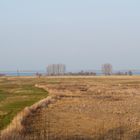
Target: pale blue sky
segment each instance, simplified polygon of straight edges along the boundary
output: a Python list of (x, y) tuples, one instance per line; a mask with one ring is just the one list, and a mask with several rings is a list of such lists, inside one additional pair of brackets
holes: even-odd
[(140, 56), (140, 0), (1, 0), (0, 3), (0, 70), (14, 70), (18, 69), (31, 70), (43, 70), (48, 64), (55, 63), (62, 63), (66, 64), (68, 70), (95, 69), (100, 69), (101, 64), (108, 62), (113, 64), (114, 69), (140, 69), (140, 62), (139, 64)]

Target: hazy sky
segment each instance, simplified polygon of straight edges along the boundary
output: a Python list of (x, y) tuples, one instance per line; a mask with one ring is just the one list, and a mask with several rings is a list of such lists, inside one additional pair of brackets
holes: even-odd
[(68, 70), (95, 69), (100, 69), (101, 64), (108, 62), (113, 64), (114, 69), (140, 69), (140, 0), (0, 0), (0, 70), (14, 70), (18, 69), (31, 70), (43, 70), (48, 64), (55, 63), (62, 63), (66, 64)]

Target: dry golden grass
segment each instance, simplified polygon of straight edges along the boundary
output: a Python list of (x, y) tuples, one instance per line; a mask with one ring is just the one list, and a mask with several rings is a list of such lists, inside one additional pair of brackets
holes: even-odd
[[(50, 102), (43, 100), (38, 103), (33, 105), (30, 109), (33, 108), (33, 115), (20, 115), (25, 117), (24, 121), (23, 126), (18, 126), (21, 133), (17, 133), (14, 128), (11, 134), (15, 135), (13, 139), (12, 136), (8, 137), (8, 140), (20, 139), (49, 140), (72, 140), (74, 139), (83, 140), (139, 140), (140, 138), (140, 77), (136, 76), (128, 77), (130, 76), (121, 76), (99, 77), (75, 77), (72, 76), (68, 77), (51, 77), (42, 79), (41, 82), (37, 82), (36, 87), (44, 89), (48, 91), (51, 97), (60, 97)], [(19, 121), (13, 123), (21, 124), (20, 118), (15, 120)], [(30, 110), (26, 109), (27, 114), (30, 114)]]
[(10, 140), (11, 138), (15, 139), (19, 139), (20, 136), (24, 137), (21, 135), (25, 133), (23, 132), (26, 132), (26, 129), (25, 124), (28, 118), (33, 116), (35, 114), (41, 109), (44, 107), (48, 106), (48, 105), (53, 103), (60, 98), (57, 96), (48, 96), (48, 97), (36, 103), (30, 107), (27, 107), (22, 111), (18, 114), (17, 114), (13, 120), (7, 128), (1, 131), (1, 133), (0, 138), (4, 140), (8, 140), (6, 139)]

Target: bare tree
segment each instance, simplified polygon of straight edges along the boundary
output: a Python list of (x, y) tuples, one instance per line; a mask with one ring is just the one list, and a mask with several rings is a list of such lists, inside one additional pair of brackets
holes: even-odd
[(47, 68), (47, 74), (50, 75), (64, 75), (66, 71), (66, 66), (63, 64), (50, 64), (52, 65), (48, 65)]
[(103, 74), (107, 75), (111, 75), (112, 73), (113, 68), (111, 64), (107, 63), (108, 64), (103, 64), (102, 66), (102, 70)]
[(133, 74), (134, 73), (130, 70), (129, 72), (128, 70), (128, 75), (132, 76)]

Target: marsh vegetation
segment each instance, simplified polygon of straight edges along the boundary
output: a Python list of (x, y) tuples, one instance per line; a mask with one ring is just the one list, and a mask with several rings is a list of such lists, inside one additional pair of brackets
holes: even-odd
[[(38, 78), (8, 78), (1, 79), (1, 98), (0, 105), (4, 117), (4, 110), (5, 114), (8, 118), (12, 118), (10, 114), (5, 112), (12, 111), (17, 110), (13, 114), (13, 116), (19, 111), (25, 107), (31, 105), (41, 99), (47, 97), (49, 91), (49, 96), (60, 96), (57, 100), (51, 104), (42, 106), (39, 111), (35, 112), (26, 119), (24, 123), (24, 130), (19, 134), (14, 136), (15, 139), (29, 139), (38, 140), (36, 139), (45, 140), (55, 140), (60, 139), (64, 140), (68, 139), (73, 140), (73, 139), (84, 140), (82, 139), (89, 140), (139, 140), (140, 138), (140, 77), (136, 76), (125, 76), (89, 77), (76, 77), (71, 76), (67, 77), (51, 77), (47, 78), (43, 77), (38, 79)], [(1, 122), (5, 125), (11, 121), (4, 123), (4, 119), (1, 119)], [(7, 100), (11, 98), (14, 100)], [(5, 108), (4, 103), (7, 104)], [(11, 97), (11, 93), (13, 96)]]

